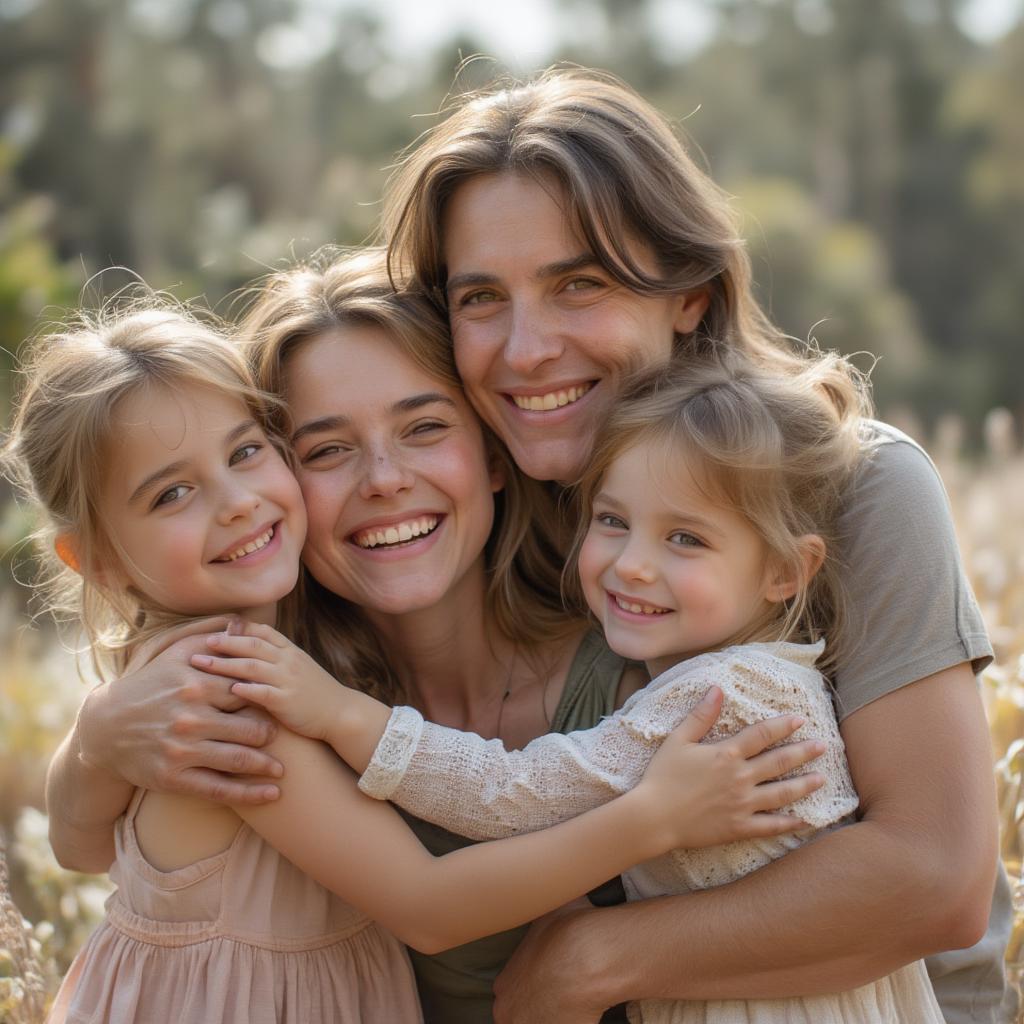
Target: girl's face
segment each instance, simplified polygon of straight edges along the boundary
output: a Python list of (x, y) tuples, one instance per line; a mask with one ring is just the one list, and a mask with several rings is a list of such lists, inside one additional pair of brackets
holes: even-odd
[(473, 568), (483, 571), (482, 553), (491, 530), (494, 512), (493, 492), (503, 483), (489, 468), (480, 423), (460, 392), (430, 376), (401, 351), (385, 330), (372, 326), (343, 328), (303, 343), (287, 360), (285, 390), (293, 425), (292, 441), (299, 465), (298, 476), (309, 515), (309, 531), (303, 559), (314, 577), (330, 591), (372, 612), (399, 614), (431, 607), (454, 592)]
[(775, 591), (768, 571), (766, 546), (748, 521), (730, 507), (707, 496), (684, 461), (670, 456), (662, 443), (641, 443), (626, 450), (612, 463), (593, 503), (589, 528), (580, 552), (579, 571), (587, 604), (601, 622), (610, 648), (624, 656), (645, 662), (654, 675), (691, 656), (719, 646), (771, 613)]
[(119, 585), (131, 585), (165, 609), (184, 615), (218, 614), (234, 611), (267, 610), (295, 587), (306, 524), (300, 491), (291, 472), (242, 401), (204, 386), (186, 385), (171, 389), (156, 385), (127, 396), (115, 412), (113, 437), (107, 452), (109, 470), (101, 492), (99, 509), (119, 557), (120, 567), (113, 572)]
[[(566, 215), (562, 192), (554, 179), (511, 173), (480, 175), (461, 184), (447, 204), (443, 226), (449, 310), (457, 364), (469, 398), (480, 415), (506, 443), (520, 468), (533, 478), (566, 481), (577, 476), (591, 450), (596, 430), (617, 394), (624, 370), (667, 363), (675, 334), (694, 331), (707, 305), (703, 291), (669, 296), (644, 296), (617, 283), (596, 261)], [(654, 272), (654, 256), (638, 241), (623, 240), (637, 263)]]

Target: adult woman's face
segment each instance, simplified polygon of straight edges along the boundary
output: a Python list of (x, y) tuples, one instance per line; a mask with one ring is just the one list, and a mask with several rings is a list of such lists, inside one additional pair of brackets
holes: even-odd
[[(562, 191), (554, 179), (508, 172), (475, 176), (459, 186), (446, 207), (443, 226), (449, 308), (456, 360), (469, 397), (479, 414), (506, 443), (520, 468), (533, 478), (566, 481), (578, 474), (591, 450), (597, 429), (618, 392), (624, 372), (641, 366), (665, 364), (670, 357), (675, 333), (688, 333), (696, 328), (707, 304), (703, 292), (663, 296), (642, 295), (618, 283), (592, 256), (567, 214)], [(657, 269), (651, 251), (636, 241), (628, 243), (636, 262), (653, 272)]]
[(380, 327), (362, 326), (339, 329), (305, 342), (286, 360), (285, 393), (293, 424), (293, 444), (310, 526), (302, 558), (314, 577), (329, 590), (372, 612), (399, 614), (434, 606), (467, 579), (468, 571), (479, 563), (494, 520), (493, 493), (502, 483), (489, 468), (480, 423), (461, 393), (430, 376), (417, 366)]

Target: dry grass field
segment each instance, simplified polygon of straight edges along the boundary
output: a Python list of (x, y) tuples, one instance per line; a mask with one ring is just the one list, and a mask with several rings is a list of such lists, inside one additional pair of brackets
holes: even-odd
[[(72, 956), (100, 914), (107, 881), (62, 871), (55, 863), (45, 841), (45, 818), (38, 810), (46, 761), (74, 714), (84, 688), (66, 657), (39, 633), (17, 629), (18, 615), (0, 604), (0, 649), (4, 649), (0, 706), (0, 834), (7, 838), (6, 861), (0, 848), (0, 1020), (6, 1024), (36, 1024)], [(988, 421), (986, 454), (972, 463), (958, 459), (959, 429), (954, 422), (943, 423), (930, 444), (950, 492), (965, 561), (996, 647), (996, 662), (983, 676), (982, 687), (990, 723), (1002, 827), (1002, 854), (1015, 889), (1017, 924), (1007, 956), (1011, 975), (1019, 985), (1024, 973), (1024, 887), (1020, 878), (1024, 856), (1024, 496), (1024, 459), (1016, 446), (1010, 417), (994, 413)]]

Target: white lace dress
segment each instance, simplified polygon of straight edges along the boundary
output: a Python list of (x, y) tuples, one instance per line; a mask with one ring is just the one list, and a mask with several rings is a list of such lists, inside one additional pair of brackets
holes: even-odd
[[(634, 900), (704, 889), (734, 881), (850, 819), (857, 803), (827, 685), (814, 666), (824, 646), (773, 643), (736, 646), (688, 660), (660, 675), (592, 730), (541, 736), (520, 751), (506, 751), (501, 742), (427, 723), (413, 708), (397, 707), (359, 785), (369, 796), (390, 800), (417, 816), (474, 839), (501, 838), (546, 827), (600, 805), (636, 785), (659, 744), (714, 683), (724, 691), (723, 711), (707, 739), (719, 739), (770, 716), (794, 713), (807, 718), (794, 739), (821, 738), (828, 750), (813, 766), (827, 777), (824, 787), (786, 808), (808, 823), (809, 828), (791, 835), (741, 841), (706, 849), (678, 850), (634, 867), (623, 876), (628, 899)], [(629, 1005), (631, 1021), (656, 1024), (944, 1024), (921, 960), (870, 984), (838, 994), (765, 1000), (681, 1001), (645, 1000)]]

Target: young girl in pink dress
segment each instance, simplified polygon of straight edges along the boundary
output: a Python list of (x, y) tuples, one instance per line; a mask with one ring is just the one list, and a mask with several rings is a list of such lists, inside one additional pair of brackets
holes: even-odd
[[(260, 807), (222, 807), (188, 797), (137, 790), (116, 828), (115, 891), (107, 903), (107, 917), (73, 963), (52, 1010), (52, 1022), (238, 1022), (385, 1022), (399, 1024), (421, 1020), (411, 969), (399, 940), (433, 951), (524, 922), (595, 886), (610, 875), (694, 837), (678, 797), (677, 764), (665, 759), (632, 794), (547, 832), (433, 858), (391, 808), (358, 792), (353, 775), (327, 747), (281, 729), (274, 746), (287, 766), (279, 801)], [(153, 657), (169, 630), (191, 617), (232, 614), (270, 629), (280, 600), (295, 586), (307, 520), (298, 487), (268, 422), (272, 400), (254, 387), (245, 361), (226, 336), (182, 310), (149, 303), (148, 308), (101, 314), (40, 340), (34, 348), (5, 455), (26, 493), (45, 515), (44, 552), (56, 553), (49, 589), (56, 606), (79, 615), (100, 671)]]
[[(361, 789), (451, 830), (482, 840), (544, 828), (629, 790), (674, 727), (714, 684), (726, 694), (722, 713), (706, 738), (719, 739), (775, 714), (798, 713), (807, 723), (800, 733), (827, 740), (827, 752), (815, 765), (825, 775), (825, 786), (787, 808), (809, 826), (796, 834), (742, 840), (702, 849), (678, 849), (626, 871), (623, 882), (632, 901), (731, 883), (851, 818), (857, 803), (823, 670), (857, 637), (844, 637), (841, 568), (830, 556), (840, 500), (865, 452), (860, 427), (865, 406), (857, 379), (840, 360), (824, 357), (786, 378), (742, 364), (693, 363), (636, 381), (608, 416), (577, 491), (583, 513), (569, 569), (614, 652), (645, 663), (653, 680), (592, 731), (541, 736), (519, 751), (506, 751), (500, 742), (432, 725), (411, 708), (388, 709), (363, 695), (343, 692), (274, 631), (256, 626), (220, 645), (221, 656), (248, 652), (245, 680), (232, 688), (299, 730), (307, 730), (317, 709), (316, 732), (363, 774)], [(630, 1006), (631, 1020), (645, 1024), (879, 1024), (941, 1024), (943, 1018), (920, 960), (872, 983), (845, 992), (776, 999), (701, 1001), (645, 1000)], [(241, 678), (236, 660), (197, 655), (206, 669)]]

